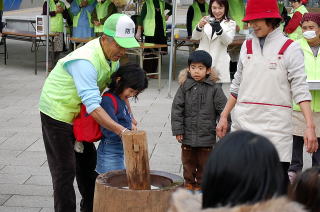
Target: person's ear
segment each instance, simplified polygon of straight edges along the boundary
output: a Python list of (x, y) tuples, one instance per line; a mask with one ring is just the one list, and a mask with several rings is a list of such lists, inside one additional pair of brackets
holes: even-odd
[(212, 71), (211, 67), (206, 69), (206, 74), (211, 74), (211, 69)]
[(121, 77), (117, 77), (116, 80), (117, 85), (121, 79)]
[(190, 66), (188, 66), (187, 70), (190, 74)]

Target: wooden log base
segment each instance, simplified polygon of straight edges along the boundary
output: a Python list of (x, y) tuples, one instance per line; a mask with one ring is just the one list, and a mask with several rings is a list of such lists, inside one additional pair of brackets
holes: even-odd
[(124, 212), (128, 211), (133, 212), (166, 212), (169, 206), (170, 195), (179, 187), (183, 185), (183, 179), (179, 176), (165, 172), (157, 171), (150, 171), (150, 180), (152, 185), (160, 188), (161, 189), (149, 190), (134, 190), (122, 188), (128, 186), (128, 183), (125, 170), (116, 170), (98, 176), (96, 181), (94, 201), (94, 212)]

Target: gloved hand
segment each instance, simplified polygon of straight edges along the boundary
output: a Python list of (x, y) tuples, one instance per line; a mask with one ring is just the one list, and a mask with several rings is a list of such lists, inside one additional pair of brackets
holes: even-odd
[(76, 141), (74, 145), (74, 148), (75, 152), (79, 153), (83, 153), (84, 149), (83, 143), (81, 142)]
[(210, 24), (212, 28), (212, 32), (211, 39), (215, 31), (217, 35), (221, 35), (223, 31), (222, 27), (221, 26), (219, 21), (213, 21), (215, 22), (211, 23)]

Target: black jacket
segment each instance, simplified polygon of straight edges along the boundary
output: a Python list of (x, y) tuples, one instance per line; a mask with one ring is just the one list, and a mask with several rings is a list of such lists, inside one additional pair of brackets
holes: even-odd
[(227, 99), (223, 92), (221, 85), (215, 83), (210, 77), (205, 79), (203, 82), (198, 82), (194, 80), (186, 74), (186, 79), (180, 86), (174, 98), (171, 113), (171, 118), (172, 132), (174, 136), (179, 135), (183, 135), (184, 138), (182, 143), (194, 147), (204, 147), (213, 146), (216, 141), (216, 125), (218, 117), (223, 110), (227, 101)]

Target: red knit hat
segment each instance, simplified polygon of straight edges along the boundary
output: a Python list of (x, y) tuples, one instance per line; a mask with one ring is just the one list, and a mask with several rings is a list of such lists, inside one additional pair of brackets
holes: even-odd
[(262, 0), (264, 1), (258, 0), (248, 0), (246, 10), (246, 14), (243, 20), (241, 21), (247, 22), (251, 20), (260, 19), (271, 18), (275, 18), (282, 19), (282, 17), (280, 16), (277, 0)]
[(301, 24), (306, 21), (312, 21), (318, 24), (319, 28), (320, 26), (320, 13), (305, 13), (301, 21)]

